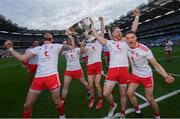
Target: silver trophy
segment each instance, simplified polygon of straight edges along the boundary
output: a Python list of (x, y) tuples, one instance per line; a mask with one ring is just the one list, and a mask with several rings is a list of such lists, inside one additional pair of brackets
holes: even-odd
[(78, 37), (78, 39), (76, 39), (76, 40), (88, 42), (92, 42), (95, 38), (92, 34), (91, 29), (91, 25), (90, 18), (86, 17), (88, 18), (85, 18), (73, 25), (69, 28), (74, 34), (77, 38)]

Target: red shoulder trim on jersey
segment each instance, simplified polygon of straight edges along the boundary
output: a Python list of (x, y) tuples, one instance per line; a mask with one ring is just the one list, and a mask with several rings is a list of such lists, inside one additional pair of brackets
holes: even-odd
[(149, 49), (141, 44), (139, 44), (138, 48), (142, 49), (143, 51), (147, 52)]

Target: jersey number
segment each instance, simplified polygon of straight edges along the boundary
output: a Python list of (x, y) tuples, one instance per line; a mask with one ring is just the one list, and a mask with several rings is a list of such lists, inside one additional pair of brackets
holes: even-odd
[(48, 52), (46, 50), (44, 53), (45, 56), (49, 56)]
[(135, 57), (131, 56), (131, 59), (133, 63), (135, 63), (134, 58)]

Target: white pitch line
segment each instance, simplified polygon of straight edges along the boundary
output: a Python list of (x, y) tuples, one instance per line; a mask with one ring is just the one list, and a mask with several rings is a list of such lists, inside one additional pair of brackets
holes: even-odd
[[(163, 100), (178, 94), (180, 93), (180, 89), (176, 90), (170, 93), (163, 96), (159, 97), (154, 100), (157, 102), (159, 102)], [(146, 98), (145, 97), (141, 95), (136, 92), (135, 91), (136, 96), (137, 96), (147, 102), (140, 105), (141, 110), (142, 109), (150, 105), (148, 104), (150, 103), (148, 103)], [(126, 110), (126, 114), (127, 114), (131, 113), (135, 111), (134, 108), (130, 108)], [(120, 113), (116, 113), (114, 116), (114, 118), (116, 118), (120, 117)], [(179, 74), (169, 73), (168, 74), (175, 76), (180, 77), (180, 75)], [(158, 61), (167, 59), (165, 58), (161, 58), (157, 59)], [(171, 57), (174, 58), (179, 58), (180, 56), (173, 56), (175, 57)], [(106, 77), (106, 74), (102, 73), (102, 75)], [(155, 70), (151, 69), (154, 71), (157, 71)], [(107, 118), (109, 117), (104, 117)]]
[[(165, 60), (167, 59), (165, 58), (161, 58), (157, 59), (158, 61)], [(173, 57), (172, 58), (172, 59), (179, 58), (180, 56), (175, 56)]]
[(103, 71), (101, 74), (101, 75), (105, 77), (108, 75), (104, 74), (104, 72)]
[[(173, 96), (179, 94), (180, 93), (180, 89), (179, 89), (177, 90), (176, 90), (172, 92), (162, 96), (155, 99), (156, 102), (159, 102)], [(127, 114), (131, 113), (135, 111), (134, 108), (130, 108), (126, 110), (126, 114)], [(150, 105), (149, 104), (148, 102), (141, 104), (140, 107), (142, 109)], [(114, 116), (116, 119), (116, 117), (120, 117), (120, 113), (116, 113)]]
[(135, 91), (135, 95), (143, 100), (147, 102), (147, 99), (143, 96), (140, 94), (136, 92)]
[(179, 74), (169, 73), (168, 74), (178, 77), (180, 77), (180, 75)]
[[(167, 72), (168, 74), (178, 77), (180, 77), (180, 75), (178, 74), (171, 73)], [(152, 69), (152, 71), (157, 72), (156, 70)]]

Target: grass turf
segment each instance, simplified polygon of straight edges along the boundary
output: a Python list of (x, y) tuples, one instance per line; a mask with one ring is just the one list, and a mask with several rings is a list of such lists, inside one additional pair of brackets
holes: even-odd
[[(17, 61), (13, 58), (9, 58), (5, 59), (0, 59), (0, 85), (1, 83), (0, 90), (0, 117), (8, 118), (21, 117), (23, 109), (23, 104), (25, 100), (27, 92), (29, 88), (29, 84), (28, 75), (25, 69), (21, 67), (21, 63)], [(107, 116), (108, 108), (109, 110), (109, 105), (105, 99), (103, 101), (103, 108), (98, 111), (95, 109), (95, 105), (91, 110), (87, 107), (88, 101), (86, 97), (86, 92), (83, 86), (77, 80), (73, 80), (69, 88), (69, 92), (66, 99), (65, 112), (67, 117), (72, 118), (70, 117), (77, 118), (79, 117), (84, 118), (101, 118)], [(53, 103), (49, 91), (44, 91), (39, 97), (34, 106), (33, 113), (33, 117), (58, 117), (58, 113)], [(178, 103), (180, 99), (180, 94), (172, 97), (168, 99), (162, 101), (158, 103), (160, 107), (161, 117), (180, 117), (180, 104)], [(175, 90), (179, 89), (180, 83), (180, 77), (175, 77), (176, 79), (174, 83), (170, 85), (165, 84), (162, 77), (155, 72), (154, 73), (154, 78), (155, 82), (154, 93), (155, 98), (162, 96)], [(172, 62), (166, 62), (166, 60), (159, 60), (159, 63), (169, 72), (177, 74), (180, 73), (180, 47), (174, 47), (173, 54), (175, 57)], [(64, 57), (60, 57), (59, 68), (60, 75), (61, 79), (61, 83), (63, 86), (63, 75), (65, 68), (66, 63)], [(158, 59), (164, 58), (164, 52), (162, 47), (154, 47), (152, 49), (154, 56)], [(115, 112), (119, 112), (120, 110), (119, 97), (119, 93), (117, 85), (113, 91), (114, 100), (118, 103), (118, 107)], [(142, 110), (145, 117), (152, 117), (152, 109), (148, 106)], [(143, 87), (141, 85), (136, 92), (144, 95)], [(101, 84), (103, 88), (104, 77), (102, 76)], [(85, 64), (82, 64), (83, 70), (86, 72)], [(134, 114), (128, 114), (127, 117), (134, 117)], [(138, 98), (140, 104), (144, 103), (144, 101)], [(127, 108), (132, 108), (128, 101)], [(97, 103), (97, 99), (95, 103)], [(104, 60), (103, 63), (104, 65)]]

